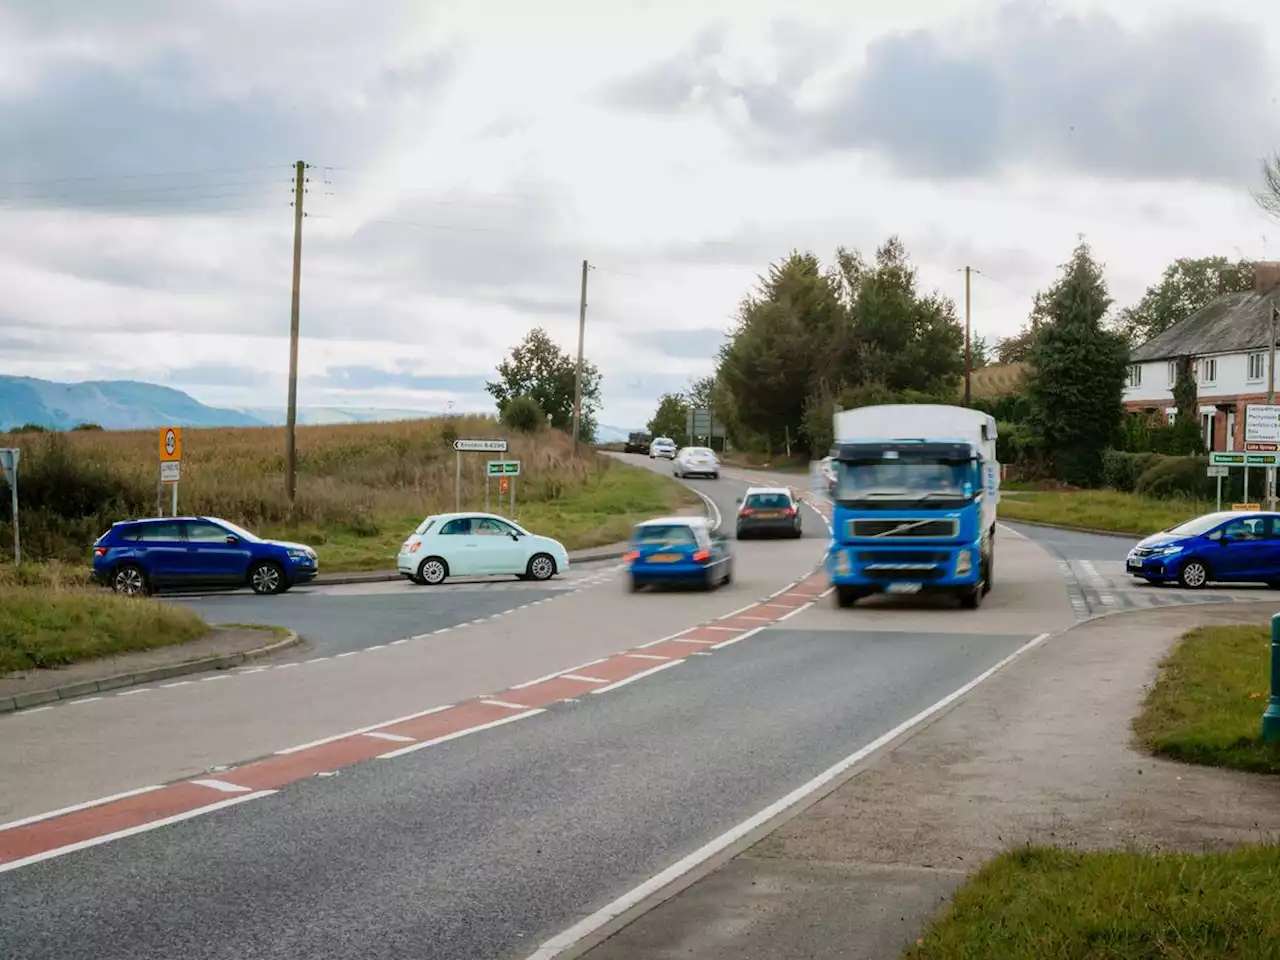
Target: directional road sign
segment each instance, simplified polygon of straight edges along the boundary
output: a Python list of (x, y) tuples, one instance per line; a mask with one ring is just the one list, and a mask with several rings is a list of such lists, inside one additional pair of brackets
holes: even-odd
[(509, 442), (505, 439), (456, 439), (453, 444), (456, 452), (487, 452), (502, 453), (507, 451)]
[(1246, 404), (1245, 441), (1252, 443), (1280, 443), (1280, 405), (1268, 404)]
[(520, 461), (489, 461), (487, 464), (487, 474), (490, 476), (513, 476), (520, 475)]

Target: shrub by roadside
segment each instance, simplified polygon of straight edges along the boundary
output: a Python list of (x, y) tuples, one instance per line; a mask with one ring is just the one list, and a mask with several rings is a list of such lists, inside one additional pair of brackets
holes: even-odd
[(1266, 706), (1269, 681), (1269, 629), (1265, 626), (1232, 625), (1200, 627), (1186, 634), (1162, 663), (1158, 679), (1148, 694), (1143, 711), (1134, 721), (1134, 729), (1144, 744), (1155, 753), (1184, 762), (1232, 768), (1257, 773), (1280, 774), (1280, 744), (1262, 741), (1260, 734), (1261, 716)]

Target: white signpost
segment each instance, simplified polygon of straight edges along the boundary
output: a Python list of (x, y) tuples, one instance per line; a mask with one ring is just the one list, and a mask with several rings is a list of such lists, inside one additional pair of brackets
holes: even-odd
[(14, 562), (16, 567), (20, 565), (21, 559), (19, 524), (18, 489), (18, 467), (21, 451), (17, 448), (2, 448), (0, 452), (0, 467), (11, 492), (11, 498)]
[[(1246, 404), (1245, 433), (1246, 450), (1273, 451), (1280, 449), (1280, 404)], [(1266, 470), (1267, 482), (1268, 507), (1274, 510), (1275, 468), (1273, 463)], [(1248, 465), (1246, 465), (1246, 485), (1248, 476)], [(1246, 493), (1245, 500), (1249, 500)]]
[[(475, 438), (471, 439), (456, 439), (453, 444), (455, 451), (455, 512), (461, 512), (461, 453), (466, 452), (506, 453), (509, 442), (505, 439), (488, 439)], [(486, 473), (486, 511), (488, 504), (488, 473)]]
[(500, 478), (498, 501), (498, 511), (502, 510), (502, 494), (509, 491), (510, 498), (509, 503), (510, 515), (514, 520), (515, 514), (515, 478), (520, 475), (520, 461), (497, 460), (487, 462), (486, 466), (485, 487), (485, 511), (489, 512), (490, 492), (490, 478), (495, 477)]

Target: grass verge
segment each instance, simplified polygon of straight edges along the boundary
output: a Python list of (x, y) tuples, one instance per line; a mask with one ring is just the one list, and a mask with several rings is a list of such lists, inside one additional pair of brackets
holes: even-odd
[(1134, 729), (1144, 744), (1157, 754), (1185, 762), (1230, 768), (1258, 773), (1280, 774), (1280, 744), (1262, 741), (1260, 734), (1261, 716), (1266, 707), (1269, 678), (1269, 629), (1264, 626), (1233, 625), (1200, 627), (1186, 634), (1162, 663), (1158, 679), (1148, 694), (1142, 712), (1134, 721)]
[(1214, 960), (1218, 958), (1280, 958), (1280, 899), (1274, 892), (1280, 872), (1280, 847), (1252, 847), (1218, 854), (1145, 854), (1134, 852), (1068, 852), (1049, 848), (1029, 847), (1012, 851), (986, 864), (956, 895), (948, 909), (906, 955), (909, 960), (1008, 960), (1028, 958), (1039, 960), (1146, 960), (1157, 957), (1169, 960)]
[(1188, 500), (1144, 498), (1135, 494), (1104, 490), (1081, 490), (1069, 492), (1041, 492), (1021, 491), (1000, 501), (999, 512), (1002, 520), (1025, 520), (1061, 526), (1144, 536), (1157, 532), (1213, 509), (1213, 504)]
[(93, 588), (77, 587), (0, 586), (0, 674), (23, 670), (57, 667), (95, 658), (189, 642), (207, 635), (209, 627), (200, 616), (185, 608), (151, 600), (120, 597)]

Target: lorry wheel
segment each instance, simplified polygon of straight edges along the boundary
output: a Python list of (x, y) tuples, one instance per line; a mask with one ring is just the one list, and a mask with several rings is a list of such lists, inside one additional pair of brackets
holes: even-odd
[(980, 562), (979, 582), (975, 584), (960, 595), (961, 606), (965, 609), (978, 609), (981, 605), (983, 599), (988, 590), (988, 582), (989, 570), (987, 558), (983, 558)]
[(837, 606), (841, 608), (850, 608), (860, 599), (864, 596), (864, 593), (855, 587), (847, 585), (837, 585), (835, 596)]
[(983, 591), (984, 595), (990, 593), (992, 588), (993, 582), (994, 554), (993, 552), (986, 558), (985, 565), (985, 571)]

